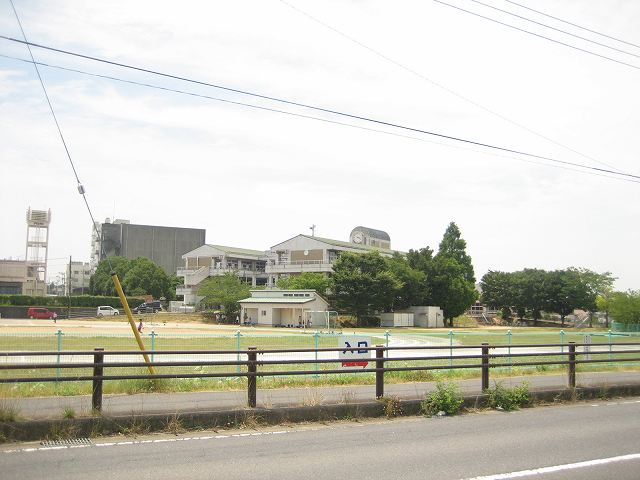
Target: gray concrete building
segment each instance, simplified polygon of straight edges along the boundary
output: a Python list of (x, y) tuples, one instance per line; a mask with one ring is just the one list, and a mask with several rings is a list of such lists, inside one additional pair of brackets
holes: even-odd
[(156, 263), (168, 274), (175, 274), (179, 266), (184, 264), (183, 255), (205, 244), (206, 230), (201, 229), (132, 224), (127, 220), (116, 220), (112, 223), (107, 219), (104, 223), (100, 224), (98, 230), (99, 238), (95, 231), (92, 237), (92, 258), (91, 265), (94, 269), (98, 262), (108, 256), (121, 256), (131, 259), (145, 257)]

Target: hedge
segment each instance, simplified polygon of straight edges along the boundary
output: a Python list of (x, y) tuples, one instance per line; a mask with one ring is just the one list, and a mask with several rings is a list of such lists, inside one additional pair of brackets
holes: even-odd
[[(0, 305), (17, 306), (32, 306), (55, 307), (70, 307), (96, 307), (104, 305), (108, 305), (117, 308), (121, 306), (120, 297), (94, 296), (85, 295), (68, 297), (62, 296), (40, 296), (18, 295), (0, 295)], [(132, 308), (144, 302), (141, 298), (127, 297), (127, 301)]]

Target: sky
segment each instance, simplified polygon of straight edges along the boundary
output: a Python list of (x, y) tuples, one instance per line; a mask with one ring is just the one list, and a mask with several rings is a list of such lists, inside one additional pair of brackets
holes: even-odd
[[(618, 290), (640, 289), (639, 179), (575, 167), (561, 161), (639, 176), (640, 134), (640, 3), (633, 0), (517, 1), (521, 4), (627, 42), (623, 43), (546, 17), (504, 0), (482, 2), (618, 49), (608, 48), (496, 11), (471, 0), (441, 1), (568, 44), (573, 48), (508, 27), (434, 1), (329, 0), (193, 1), (115, 1), (106, 2), (13, 0), (26, 35), (31, 42), (231, 88), (382, 121), (387, 125), (336, 115), (33, 48), (41, 74), (95, 219), (124, 218), (134, 223), (206, 229), (207, 243), (263, 250), (316, 226), (316, 236), (345, 240), (357, 225), (387, 231), (395, 250), (437, 247), (448, 224), (454, 220), (463, 234), (478, 280), (489, 270), (513, 271), (525, 268), (559, 269), (572, 266), (613, 273)], [(91, 221), (32, 64), (10, 58), (29, 59), (26, 46), (0, 38), (0, 258), (25, 258), (26, 209), (51, 209), (49, 277), (51, 281), (69, 259), (89, 261)], [(0, 35), (22, 38), (9, 0), (0, 0)], [(554, 162), (394, 127), (389, 123), (551, 158)], [(51, 65), (202, 95), (193, 96), (57, 69)], [(312, 119), (219, 101), (226, 100), (317, 118)]]

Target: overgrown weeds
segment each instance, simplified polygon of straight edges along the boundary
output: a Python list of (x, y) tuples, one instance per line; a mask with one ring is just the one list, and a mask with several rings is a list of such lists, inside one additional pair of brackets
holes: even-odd
[(464, 400), (463, 396), (458, 385), (450, 381), (446, 382), (438, 381), (436, 384), (436, 390), (427, 394), (426, 398), (421, 404), (421, 409), (422, 413), (428, 416), (436, 415), (442, 412), (447, 415), (454, 415), (458, 413), (463, 404)]
[(509, 411), (515, 410), (531, 404), (531, 395), (529, 391), (529, 386), (527, 382), (523, 382), (518, 386), (511, 388), (504, 387), (501, 382), (495, 382), (494, 387), (485, 390), (488, 400), (488, 406), (491, 408)]
[(382, 397), (377, 400), (382, 403), (384, 407), (384, 411), (385, 415), (388, 419), (403, 415), (404, 412), (401, 400), (398, 396), (391, 396), (387, 397)]

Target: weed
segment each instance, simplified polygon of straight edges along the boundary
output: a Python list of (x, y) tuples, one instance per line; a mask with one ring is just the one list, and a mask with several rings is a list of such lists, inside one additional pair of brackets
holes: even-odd
[(462, 394), (457, 384), (450, 382), (437, 381), (436, 386), (436, 390), (427, 394), (426, 398), (421, 404), (421, 409), (424, 414), (429, 416), (434, 415), (442, 411), (449, 415), (454, 415), (459, 411), (464, 401)]
[(74, 408), (70, 407), (65, 407), (62, 412), (62, 417), (66, 419), (72, 419), (76, 417), (76, 412)]
[(506, 388), (501, 384), (503, 383), (495, 382), (493, 388), (489, 388), (485, 392), (487, 395), (490, 408), (501, 409), (507, 411), (515, 410), (531, 403), (531, 397), (528, 383), (524, 382), (519, 386), (512, 388)]
[(604, 385), (598, 390), (597, 397), (600, 400), (607, 400), (611, 398), (610, 392), (608, 386)]
[(165, 426), (165, 431), (174, 435), (178, 435), (187, 431), (178, 415), (179, 414), (174, 414), (167, 422)]
[(51, 440), (62, 440), (74, 438), (78, 437), (79, 428), (77, 425), (70, 423), (65, 422), (63, 423), (55, 423), (51, 424), (49, 432), (46, 437)]
[(125, 436), (132, 436), (134, 437), (148, 433), (150, 430), (150, 426), (141, 418), (134, 415), (131, 419), (131, 422), (127, 425), (118, 425), (118, 433), (119, 433)]
[(348, 405), (355, 402), (356, 397), (354, 392), (350, 390), (346, 390), (342, 392), (341, 397), (341, 403)]
[(257, 429), (264, 423), (261, 417), (252, 413), (247, 413), (244, 417), (240, 423), (240, 428), (249, 429), (253, 430)]
[(318, 406), (322, 404), (324, 399), (324, 395), (317, 390), (307, 390), (303, 399), (302, 404), (304, 406)]
[(17, 420), (19, 416), (18, 414), (18, 410), (15, 406), (8, 403), (3, 400), (0, 404), (0, 422), (13, 422)]
[(392, 396), (390, 397), (382, 397), (377, 400), (384, 404), (384, 413), (388, 419), (398, 416), (402, 416), (404, 412), (401, 402), (398, 396)]

